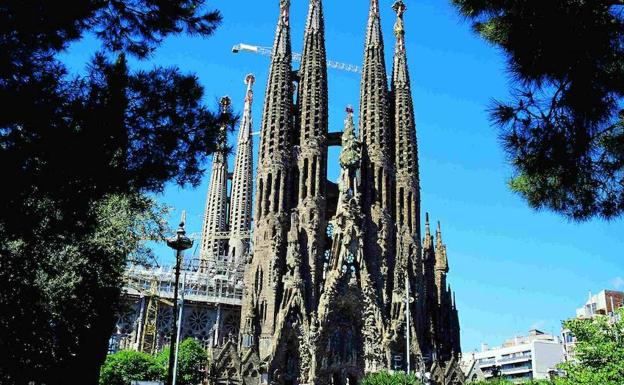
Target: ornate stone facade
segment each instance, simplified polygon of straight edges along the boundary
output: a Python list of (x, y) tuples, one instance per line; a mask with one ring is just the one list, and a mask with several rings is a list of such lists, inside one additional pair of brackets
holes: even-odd
[(210, 363), (209, 381), (214, 384), (355, 384), (367, 373), (383, 370), (405, 370), (408, 362), (432, 371), (436, 384), (456, 384), (464, 382), (456, 362), (460, 352), (458, 316), (453, 293), (447, 285), (448, 260), (439, 225), (435, 238), (431, 235), (428, 214), (423, 237), (420, 225), (420, 185), (415, 122), (407, 61), (403, 18), (406, 7), (401, 0), (393, 5), (397, 15), (395, 27), (396, 42), (391, 84), (388, 88), (378, 0), (371, 0), (366, 35), (361, 85), (358, 135), (351, 107), (347, 109), (340, 159), (341, 176), (338, 184), (327, 181), (328, 117), (327, 71), (322, 0), (310, 0), (304, 38), (301, 66), (297, 72), (292, 69), (289, 0), (280, 0), (280, 9), (264, 106), (260, 138), (253, 242), (254, 246), (246, 263), (239, 342), (225, 345)]

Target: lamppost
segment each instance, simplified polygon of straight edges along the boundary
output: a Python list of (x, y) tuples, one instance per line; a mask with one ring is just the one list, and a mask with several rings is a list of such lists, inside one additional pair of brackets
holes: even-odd
[[(186, 288), (186, 279), (187, 273), (186, 275), (186, 271), (182, 277), (182, 292), (180, 298), (179, 315), (177, 329), (176, 341), (180, 340), (182, 325), (182, 319), (184, 307), (184, 300)], [(174, 366), (173, 374), (172, 385), (177, 385), (177, 373), (179, 352), (179, 348), (180, 344), (178, 342), (175, 347), (175, 351)]]
[(408, 375), (411, 371), (410, 358), (411, 352), (410, 329), (410, 305), (413, 301), (413, 298), (410, 297), (410, 292), (409, 279), (406, 271), (405, 280), (405, 306), (406, 328), (406, 372)]
[(169, 356), (169, 361), (166, 385), (172, 385), (173, 381), (173, 374), (175, 363), (175, 357), (177, 334), (177, 323), (178, 291), (180, 271), (183, 255), (183, 251), (189, 249), (193, 246), (193, 242), (190, 238), (186, 237), (185, 224), (185, 213), (183, 210), (180, 224), (175, 236), (167, 240), (167, 245), (174, 250), (176, 254), (175, 277), (173, 305), (173, 323), (171, 333), (171, 340)]

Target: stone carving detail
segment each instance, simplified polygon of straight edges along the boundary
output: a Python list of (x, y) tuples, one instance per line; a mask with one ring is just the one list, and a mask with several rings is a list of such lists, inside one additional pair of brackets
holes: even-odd
[[(295, 73), (292, 67), (289, 0), (281, 0), (260, 133), (252, 256), (246, 267), (240, 341), (237, 360), (230, 353), (216, 359), (211, 372), (213, 382), (236, 381), (247, 385), (270, 384), (281, 385), (310, 384), (355, 385), (367, 373), (383, 370), (404, 370), (408, 354), (412, 362), (419, 356), (440, 375), (436, 385), (442, 385), (449, 375), (457, 382), (456, 359), (460, 353), (458, 316), (452, 291), (445, 285), (449, 261), (439, 230), (435, 242), (429, 231), (429, 222), (422, 245), (420, 223), (420, 187), (415, 123), (406, 53), (404, 14), (407, 6), (400, 0), (392, 7), (398, 13), (394, 30), (396, 37), (391, 84), (388, 88), (378, 0), (371, 0), (362, 74), (358, 130), (355, 125), (352, 107), (347, 109), (339, 161), (341, 172), (337, 185), (327, 181), (327, 148), (336, 138), (328, 132), (328, 101), (324, 19), (321, 0), (310, 0), (300, 68)], [(411, 339), (409, 348), (405, 344), (406, 323), (409, 319)]]

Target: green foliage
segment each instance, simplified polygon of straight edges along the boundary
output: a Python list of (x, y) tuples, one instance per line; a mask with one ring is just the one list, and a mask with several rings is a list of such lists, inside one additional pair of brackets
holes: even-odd
[(583, 320), (576, 319), (565, 322), (565, 327), (571, 330), (577, 341), (575, 348), (577, 362), (567, 362), (560, 367), (567, 373), (567, 377), (558, 381), (556, 385), (588, 385), (592, 384), (611, 385), (618, 385), (624, 383), (624, 308), (618, 311), (619, 320), (610, 323), (607, 317), (599, 317), (594, 320), (587, 319)]
[(393, 373), (385, 372), (377, 372), (365, 376), (362, 381), (362, 385), (420, 385), (421, 383), (418, 379), (414, 374), (407, 374), (403, 372), (397, 372)]
[[(205, 372), (208, 362), (208, 353), (200, 344), (196, 339), (188, 338), (181, 342), (179, 349), (179, 357), (178, 366), (177, 383), (181, 385), (196, 385), (204, 380)], [(168, 366), (169, 348), (165, 348), (157, 357), (158, 362), (165, 368)]]
[(153, 381), (162, 380), (166, 374), (163, 366), (160, 365), (154, 357), (148, 354), (134, 351), (120, 351), (107, 357), (105, 362), (101, 369), (99, 385), (128, 385), (131, 381), (136, 380)]
[[(47, 375), (51, 378), (56, 375), (54, 367), (57, 362), (67, 362), (82, 349), (80, 344), (91, 336), (83, 334), (89, 330), (98, 330), (103, 327), (108, 331), (114, 319), (114, 309), (119, 297), (121, 284), (121, 273), (128, 257), (143, 259), (149, 256), (149, 252), (139, 246), (141, 239), (162, 237), (162, 208), (141, 195), (112, 195), (95, 202), (89, 213), (93, 228), (78, 241), (65, 234), (50, 234), (48, 227), (58, 213), (52, 201), (37, 201), (37, 210), (46, 210), (50, 213), (48, 223), (44, 222), (32, 229), (35, 235), (41, 237), (39, 244), (26, 239), (12, 240), (10, 235), (0, 229), (1, 236), (8, 240), (0, 261), (0, 276), (8, 289), (0, 293), (0, 304), (12, 303), (15, 308), (0, 314), (1, 334), (0, 344), (8, 350), (1, 350), (0, 355), (11, 357), (16, 361), (4, 362), (0, 370), (7, 382), (12, 379), (13, 371), (24, 365), (30, 370), (22, 372), (30, 376)], [(12, 321), (17, 311), (22, 317)]]
[(460, 12), (471, 22), (476, 32), (489, 42), (501, 48), (508, 58), (508, 68), (513, 77), (513, 90), (511, 102), (495, 102), (491, 110), (492, 121), (501, 128), (503, 143), (516, 173), (510, 184), (512, 190), (522, 195), (533, 208), (549, 208), (576, 220), (584, 220), (594, 216), (613, 218), (624, 213), (624, 111), (622, 102), (624, 94), (624, 47), (621, 43), (624, 38), (624, 1), (618, 0), (452, 0)]
[[(202, 103), (204, 90), (194, 74), (183, 74), (176, 68), (157, 68), (147, 71), (132, 71), (125, 55), (145, 61), (166, 37), (185, 32), (208, 37), (221, 21), (220, 13), (205, 8), (203, 0), (160, 1), (142, 0), (67, 0), (60, 7), (58, 2), (43, 0), (7, 0), (0, 7), (0, 105), (7, 106), (0, 115), (0, 159), (4, 180), (0, 205), (0, 333), (0, 376), (2, 384), (45, 383), (49, 385), (61, 384), (70, 372), (74, 383), (95, 384), (100, 365), (104, 362), (119, 300), (123, 268), (130, 259), (147, 259), (150, 253), (141, 246), (140, 239), (158, 239), (163, 237), (162, 210), (144, 196), (162, 190), (166, 183), (197, 184), (203, 174), (202, 164), (214, 148), (220, 125), (233, 123), (232, 113), (214, 114)], [(101, 52), (95, 52), (84, 74), (72, 77), (57, 56), (87, 33), (101, 40)]]
[[(164, 381), (166, 377), (169, 355), (169, 347), (156, 356), (152, 356), (144, 353), (129, 351), (121, 351), (108, 356), (101, 370), (99, 385), (128, 385), (131, 380), (145, 380)], [(188, 337), (181, 343), (179, 349), (178, 364), (177, 385), (198, 385), (204, 380), (205, 375), (204, 371), (208, 364), (208, 354), (198, 341)]]

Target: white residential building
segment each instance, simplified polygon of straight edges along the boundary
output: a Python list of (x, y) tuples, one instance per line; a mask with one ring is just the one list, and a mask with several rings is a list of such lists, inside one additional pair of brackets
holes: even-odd
[[(616, 311), (624, 306), (624, 292), (620, 291), (606, 290), (602, 290), (594, 296), (590, 291), (588, 299), (581, 308), (576, 309), (576, 319), (592, 319), (598, 316), (605, 316), (609, 317), (610, 322), (615, 322), (619, 319)], [(564, 346), (565, 356), (566, 360), (571, 361), (575, 360), (575, 355), (576, 339), (569, 329), (564, 328), (562, 331), (562, 338)]]
[(551, 371), (556, 370), (556, 366), (564, 361), (564, 350), (559, 338), (542, 332), (538, 330), (531, 330), (528, 335), (514, 338), (506, 341), (501, 347), (491, 348), (484, 344), (480, 352), (466, 352), (462, 359), (463, 363), (462, 367), (467, 369), (466, 374), (468, 381), (491, 378), (498, 369), (501, 377), (516, 382), (520, 382), (532, 379), (548, 379)]
[(585, 318), (592, 318), (598, 315), (602, 315), (613, 316), (616, 310), (622, 307), (624, 303), (624, 292), (608, 290), (603, 290), (593, 296), (590, 291), (589, 297), (584, 306), (576, 310), (576, 318), (582, 319)]

